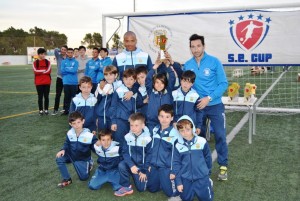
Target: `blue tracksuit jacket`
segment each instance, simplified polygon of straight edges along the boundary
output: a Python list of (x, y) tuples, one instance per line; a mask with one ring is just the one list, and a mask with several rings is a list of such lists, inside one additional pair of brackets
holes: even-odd
[(137, 111), (137, 108), (141, 107), (143, 104), (143, 100), (141, 94), (138, 92), (132, 96), (130, 100), (127, 101), (123, 100), (124, 94), (130, 90), (123, 84), (117, 88), (113, 95), (111, 104), (112, 116), (112, 124), (116, 124), (116, 119), (128, 120), (129, 116)]
[(155, 167), (162, 168), (167, 168), (171, 169), (171, 173), (174, 173), (173, 170), (172, 166), (174, 150), (175, 143), (179, 136), (179, 135), (178, 131), (171, 126), (161, 131), (160, 124), (153, 129), (153, 133), (151, 151), (152, 154), (150, 164)]
[(173, 104), (172, 91), (174, 87), (175, 81), (175, 76), (173, 71), (171, 68), (167, 68), (167, 71), (169, 75), (168, 85), (166, 89), (162, 92), (157, 92), (157, 91), (153, 89), (152, 82), (153, 84), (152, 79), (155, 73), (153, 69), (148, 72), (146, 79), (146, 85), (147, 93), (149, 97), (147, 115), (147, 123), (150, 124), (155, 124), (155, 125), (159, 124), (158, 117), (158, 110), (161, 105), (166, 104)]
[(136, 68), (139, 66), (147, 66), (148, 71), (152, 68), (152, 64), (150, 56), (146, 53), (141, 50), (142, 49), (137, 48), (135, 51), (131, 51), (123, 50), (123, 52), (117, 55), (114, 59), (112, 63), (112, 65), (116, 66), (118, 68), (119, 72), (119, 79), (121, 80), (124, 71), (129, 68)]
[(149, 131), (147, 127), (145, 127), (140, 135), (137, 136), (131, 132), (125, 135), (125, 142), (123, 146), (123, 157), (125, 162), (130, 168), (136, 165), (142, 173), (146, 174), (147, 171), (150, 165), (151, 153), (151, 137)]
[(87, 62), (85, 71), (85, 75), (91, 77), (92, 81), (93, 84), (98, 83), (97, 80), (97, 75), (100, 69), (100, 60), (98, 57), (96, 60), (92, 59)]
[(93, 94), (90, 94), (88, 98), (86, 99), (83, 98), (81, 93), (80, 93), (76, 95), (72, 100), (69, 112), (71, 113), (74, 111), (79, 111), (84, 116), (85, 122), (83, 127), (86, 128), (90, 129), (92, 131), (96, 131), (96, 119), (95, 108), (97, 101)]
[[(138, 90), (141, 94), (144, 101), (148, 96), (147, 93), (146, 86), (140, 86)], [(147, 116), (148, 103), (143, 103), (143, 106), (142, 107), (138, 109), (138, 113), (139, 112), (143, 113), (146, 118)]]
[[(176, 175), (175, 179), (177, 186), (182, 184), (182, 179), (186, 179), (192, 182), (205, 177), (209, 176), (212, 166), (212, 159), (210, 150), (207, 141), (203, 138), (195, 134), (195, 126), (193, 126), (193, 130), (194, 136), (192, 140), (190, 141), (185, 140), (180, 134), (177, 141), (175, 145), (175, 148), (173, 160), (173, 169)], [(192, 119), (185, 115), (180, 119), (186, 119), (192, 122)]]
[(116, 169), (118, 168), (118, 165), (121, 159), (120, 154), (121, 150), (118, 142), (112, 141), (110, 146), (106, 149), (104, 147), (100, 146), (94, 145), (95, 151), (98, 156), (97, 162), (99, 166), (98, 167), (100, 170), (104, 171)]
[(200, 66), (198, 66), (197, 62), (194, 57), (187, 61), (184, 66), (184, 70), (190, 70), (194, 71), (196, 75), (196, 79), (193, 87), (197, 92), (200, 96), (201, 99), (206, 96), (210, 96), (213, 100), (209, 102), (208, 106), (215, 105), (221, 103), (221, 98), (228, 86), (228, 82), (226, 76), (223, 66), (219, 60), (215, 57), (209, 55), (205, 52), (203, 57), (200, 62)]
[(72, 127), (68, 132), (66, 138), (65, 142), (61, 150), (65, 150), (65, 154), (66, 154), (70, 157), (72, 161), (89, 161), (91, 158), (91, 150), (94, 151), (94, 145), (97, 141), (97, 138), (92, 133), (91, 134), (89, 129), (85, 128), (83, 130), (77, 138), (76, 133)]
[(110, 120), (113, 114), (113, 108), (111, 108), (111, 104), (114, 91), (120, 86), (123, 85), (121, 81), (114, 81), (116, 82), (112, 83), (112, 87), (113, 89), (111, 93), (107, 94), (103, 94), (103, 91), (99, 89), (99, 85), (97, 88), (95, 95), (96, 96), (98, 101), (95, 109), (97, 118), (98, 117), (104, 117), (104, 122), (106, 118)]
[(63, 84), (66, 85), (78, 85), (78, 80), (77, 73), (79, 65), (78, 61), (74, 58), (67, 58), (63, 60), (62, 59), (61, 66), (61, 72), (63, 80)]
[(100, 59), (100, 66), (99, 70), (97, 74), (97, 83), (98, 83), (104, 78), (104, 74), (103, 72), (105, 67), (112, 64), (112, 61), (110, 57), (106, 57), (102, 59)]
[(174, 116), (174, 121), (176, 122), (181, 116), (186, 115), (190, 116), (195, 124), (196, 124), (196, 128), (200, 128), (201, 129), (202, 122), (202, 118), (203, 116), (202, 111), (197, 108), (198, 101), (200, 98), (198, 94), (195, 90), (191, 88), (187, 93), (183, 92), (181, 87), (172, 92), (173, 100), (173, 106), (175, 115)]

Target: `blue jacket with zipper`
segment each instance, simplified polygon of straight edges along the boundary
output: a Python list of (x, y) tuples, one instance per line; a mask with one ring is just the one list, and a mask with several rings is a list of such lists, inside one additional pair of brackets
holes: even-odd
[(100, 69), (100, 59), (98, 58), (94, 60), (93, 58), (91, 59), (87, 62), (85, 71), (85, 75), (90, 77), (92, 79), (92, 83), (94, 84), (98, 83), (97, 80), (97, 75)]
[(121, 81), (123, 74), (123, 72), (127, 69), (132, 68), (136, 68), (139, 66), (146, 66), (148, 70), (149, 71), (152, 67), (152, 62), (150, 56), (146, 53), (141, 50), (142, 49), (137, 48), (136, 50), (132, 51), (123, 50), (123, 52), (117, 55), (116, 56), (111, 64), (117, 67), (119, 72), (119, 78)]
[(99, 166), (98, 167), (100, 170), (105, 171), (109, 170), (118, 169), (118, 165), (121, 159), (120, 153), (121, 151), (120, 147), (118, 142), (112, 141), (110, 146), (106, 149), (104, 147), (95, 145), (94, 144), (95, 152), (98, 156), (97, 162)]
[(151, 153), (151, 137), (149, 131), (147, 127), (145, 127), (140, 135), (137, 136), (130, 131), (129, 133), (124, 136), (125, 140), (125, 142), (123, 146), (123, 151), (122, 149), (123, 157), (125, 162), (130, 168), (134, 166), (134, 165), (138, 167), (141, 172), (145, 174), (147, 171), (150, 165)]
[(212, 165), (212, 159), (210, 150), (207, 141), (202, 137), (196, 135), (195, 131), (195, 127), (190, 116), (184, 115), (177, 121), (184, 119), (189, 120), (193, 125), (193, 136), (192, 140), (188, 141), (180, 135), (175, 145), (175, 148), (173, 160), (173, 166), (176, 176), (175, 180), (177, 185), (182, 185), (182, 179), (188, 180), (192, 182), (205, 177), (209, 176), (211, 171)]
[(91, 158), (91, 151), (95, 151), (94, 146), (94, 145), (97, 141), (97, 138), (91, 133), (89, 129), (85, 128), (83, 130), (77, 138), (76, 134), (75, 129), (72, 128), (68, 131), (65, 142), (61, 150), (65, 150), (65, 154), (66, 154), (70, 157), (72, 161), (89, 161)]
[(78, 80), (77, 73), (79, 65), (78, 61), (74, 58), (67, 58), (61, 61), (61, 72), (64, 86), (65, 85), (78, 85)]

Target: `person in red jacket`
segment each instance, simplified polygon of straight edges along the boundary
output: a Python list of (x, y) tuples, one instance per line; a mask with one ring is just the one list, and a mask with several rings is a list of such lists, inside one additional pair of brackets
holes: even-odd
[[(45, 59), (46, 54), (46, 50), (43, 48), (39, 48), (37, 51), (38, 55), (38, 59), (33, 63), (33, 69), (35, 77), (35, 81), (36, 89), (38, 94), (38, 98), (39, 114), (40, 116), (45, 115), (43, 114), (48, 115), (49, 100), (49, 96), (51, 81), (51, 65), (49, 60)], [(44, 109), (43, 106), (43, 97), (44, 99)]]

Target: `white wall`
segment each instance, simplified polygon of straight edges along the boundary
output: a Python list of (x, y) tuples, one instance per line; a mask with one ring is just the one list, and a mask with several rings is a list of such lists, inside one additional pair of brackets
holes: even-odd
[[(0, 65), (27, 65), (27, 55), (15, 55), (17, 56), (9, 55), (0, 55)], [(10, 64), (5, 64), (8, 62)]]

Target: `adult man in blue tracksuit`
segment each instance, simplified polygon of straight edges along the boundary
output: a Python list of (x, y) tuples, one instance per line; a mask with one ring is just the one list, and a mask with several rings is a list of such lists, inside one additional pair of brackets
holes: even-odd
[(91, 91), (92, 94), (94, 94), (97, 87), (98, 82), (97, 81), (97, 76), (100, 69), (99, 49), (95, 47), (92, 52), (92, 59), (91, 59), (87, 62), (85, 71), (85, 75), (90, 77), (92, 80), (93, 87)]
[(68, 48), (67, 53), (67, 58), (61, 62), (61, 71), (63, 79), (64, 97), (64, 111), (63, 115), (68, 115), (69, 113), (70, 104), (73, 97), (75, 97), (78, 87), (78, 79), (77, 75), (79, 64), (77, 60), (73, 57), (74, 51), (72, 48)]
[(111, 64), (117, 67), (119, 72), (119, 78), (121, 81), (123, 74), (123, 73), (126, 69), (131, 68), (135, 68), (139, 66), (147, 66), (148, 71), (152, 69), (152, 62), (150, 56), (146, 53), (144, 52), (140, 49), (136, 47), (137, 41), (137, 39), (135, 33), (131, 31), (129, 31), (124, 34), (124, 45), (126, 49), (121, 53), (116, 56)]
[(98, 83), (104, 78), (104, 74), (103, 72), (105, 67), (112, 64), (112, 60), (111, 59), (108, 55), (108, 53), (109, 53), (107, 48), (101, 48), (100, 51), (100, 58), (101, 56), (100, 62), (100, 66), (99, 70), (97, 74), (97, 83)]
[(184, 67), (184, 71), (191, 70), (195, 72), (196, 76), (196, 80), (193, 87), (196, 90), (200, 97), (200, 100), (197, 106), (198, 108), (203, 110), (203, 115), (211, 119), (211, 124), (215, 130), (216, 149), (218, 156), (218, 163), (220, 166), (220, 172), (218, 176), (218, 180), (227, 180), (228, 151), (226, 140), (225, 119), (224, 106), (221, 100), (222, 95), (228, 87), (228, 84), (225, 72), (223, 66), (219, 60), (215, 57), (209, 55), (204, 51), (205, 49), (204, 37), (194, 34), (190, 38), (190, 49), (193, 55), (193, 57), (185, 63)]

